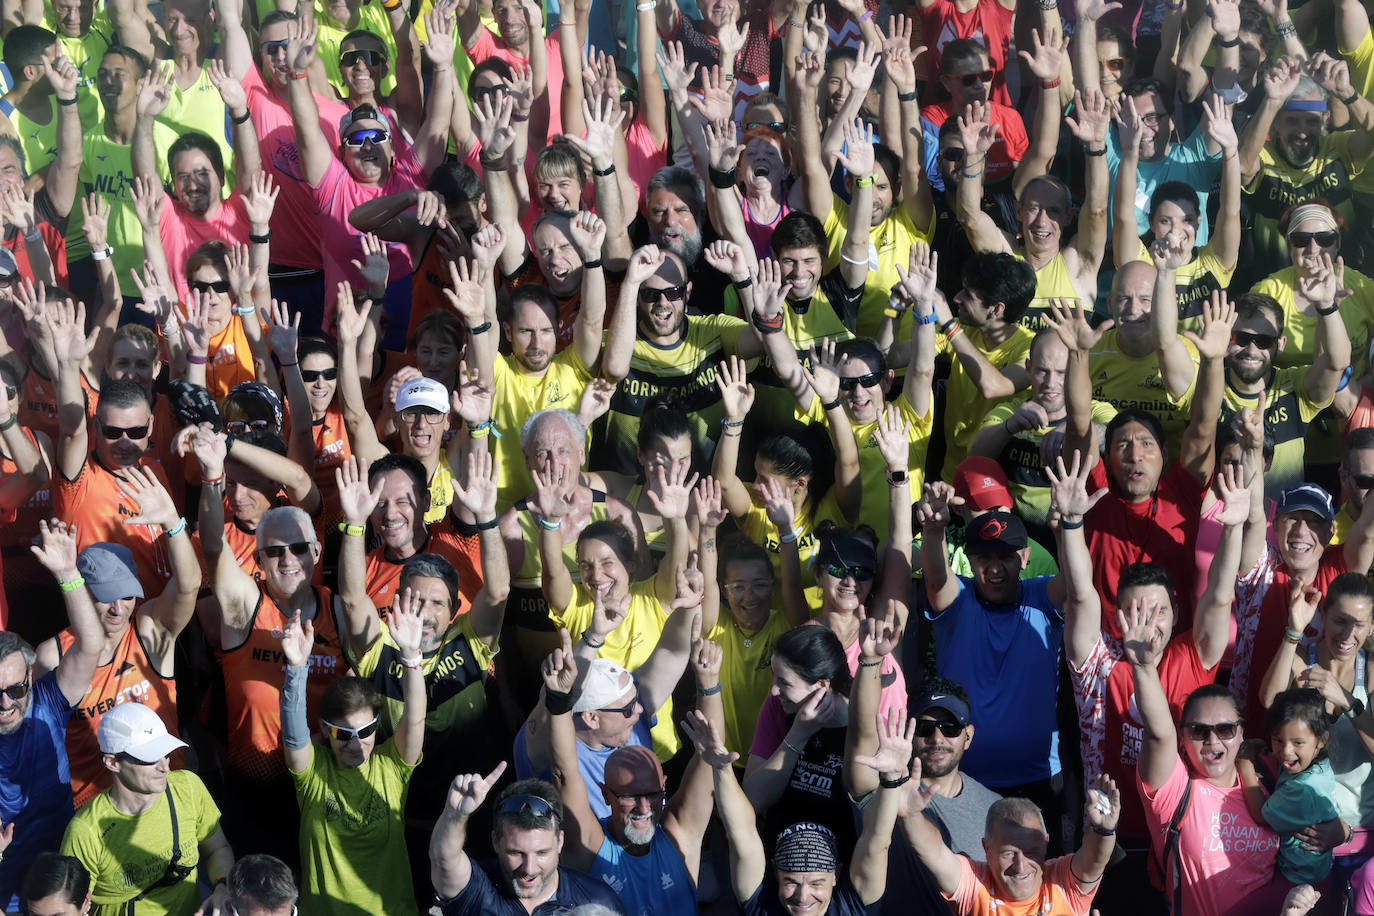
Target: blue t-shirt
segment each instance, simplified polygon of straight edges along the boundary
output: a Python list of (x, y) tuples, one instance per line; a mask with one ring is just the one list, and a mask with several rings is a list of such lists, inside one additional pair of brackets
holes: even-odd
[(29, 867), (41, 852), (57, 850), (66, 827), (74, 813), (69, 766), (65, 743), (67, 723), (74, 710), (58, 687), (56, 671), (51, 671), (33, 683), (29, 710), (19, 729), (13, 734), (0, 736), (0, 821), (14, 825), (14, 841), (0, 860), (0, 905), (5, 905), (18, 890)]
[[(604, 769), (608, 758), (617, 748), (592, 749), (579, 740), (577, 746), (579, 769), (583, 779), (592, 812), (597, 819), (604, 819), (610, 815), (610, 809), (600, 788), (604, 781)], [(525, 727), (523, 724), (514, 741), (513, 755), (517, 779), (538, 778), (552, 782), (551, 770), (547, 767), (541, 772), (534, 772), (526, 744)], [(636, 746), (653, 747), (651, 729), (656, 722), (656, 717), (641, 715), (625, 746)]]
[(932, 623), (938, 674), (962, 684), (971, 699), (971, 718), (981, 737), (970, 746), (959, 769), (991, 788), (1015, 786), (1047, 779), (1061, 771), (1057, 717), (1058, 676), (1064, 624), (1062, 614), (1051, 606), (1048, 595), (1049, 576), (1021, 580), (1016, 605), (987, 605), (976, 598), (973, 580), (959, 575), (959, 595), (942, 614), (926, 614)]
[(558, 886), (555, 895), (529, 913), (521, 902), (507, 891), (504, 878), (499, 886), (492, 876), (501, 874), (496, 864), (473, 862), (470, 880), (464, 889), (453, 899), (439, 903), (443, 916), (540, 916), (564, 911), (585, 904), (600, 904), (623, 916), (627, 914), (621, 901), (606, 884), (581, 872), (560, 866), (558, 870)]
[[(1208, 242), (1210, 231), (1207, 210), (1210, 191), (1219, 181), (1221, 173), (1221, 151), (1214, 155), (1207, 152), (1205, 128), (1199, 125), (1184, 143), (1171, 143), (1166, 157), (1156, 161), (1139, 160), (1136, 200), (1137, 234), (1143, 236), (1148, 230), (1149, 202), (1151, 194), (1162, 184), (1169, 181), (1179, 181), (1190, 185), (1198, 194), (1201, 214), (1195, 243), (1199, 248)], [(1115, 188), (1121, 157), (1119, 138), (1114, 128), (1108, 132), (1107, 156), (1111, 186)], [(1114, 227), (1115, 192), (1108, 196), (1108, 227)]]
[(612, 838), (604, 818), (601, 822), (605, 837), (590, 870), (591, 876), (604, 882), (620, 896), (628, 916), (697, 916), (697, 892), (675, 844), (663, 831), (661, 824), (656, 830), (645, 855), (634, 856)]

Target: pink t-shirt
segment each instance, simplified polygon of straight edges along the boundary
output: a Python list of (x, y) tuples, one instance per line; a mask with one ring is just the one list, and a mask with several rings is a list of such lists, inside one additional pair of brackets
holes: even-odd
[[(171, 196), (167, 194), (160, 216), (159, 235), (178, 296), (183, 303), (190, 300), (185, 271), (187, 258), (204, 242), (217, 239), (230, 243), (249, 244), (250, 224), (242, 197), (236, 189), (221, 204), (216, 215), (208, 219), (193, 215)], [(272, 246), (274, 255), (276, 250), (276, 239), (274, 235)]]
[[(361, 235), (347, 220), (354, 207), (378, 197), (424, 187), (425, 179), (419, 163), (412, 151), (396, 151), (390, 176), (382, 186), (365, 186), (356, 181), (338, 158), (333, 157), (320, 184), (310, 189), (319, 217), (319, 244), (324, 257), (326, 304), (326, 328), (329, 324), (337, 297), (337, 283), (343, 280), (360, 287), (364, 282), (360, 273), (352, 264), (352, 260), (363, 261)], [(385, 243), (387, 247), (391, 282), (411, 274), (413, 267), (408, 247), (403, 243)]]
[[(264, 170), (270, 173), (280, 190), (271, 221), (273, 236), (271, 248), (272, 263), (319, 270), (323, 267), (320, 222), (314, 198), (303, 173), (288, 102), (274, 93), (255, 66), (250, 68), (243, 81), (247, 94), (249, 110), (258, 133)], [(332, 148), (338, 146), (338, 124), (348, 109), (337, 101), (314, 95), (320, 114), (320, 126)]]
[[(547, 61), (547, 92), (549, 104), (549, 137), (562, 134), (561, 111), (561, 87), (565, 80), (557, 36), (544, 38)], [(479, 64), (494, 55), (512, 65), (529, 66), (529, 59), (516, 54), (500, 36), (484, 27), (478, 30), (477, 40), (467, 52), (474, 65)]]
[(657, 170), (666, 164), (666, 136), (663, 144), (655, 146), (652, 136), (652, 131), (641, 120), (637, 120), (626, 130), (627, 164), (630, 177), (636, 191), (636, 200), (633, 204), (627, 201), (622, 203), (627, 215), (634, 210), (642, 210), (645, 202), (647, 184)]
[[(1203, 779), (1192, 779), (1192, 794), (1186, 814), (1180, 824), (1179, 845), (1182, 880), (1182, 916), (1248, 916), (1255, 913), (1276, 913), (1287, 889), (1286, 883), (1275, 879), (1275, 864), (1280, 837), (1266, 825), (1255, 823), (1247, 809), (1239, 780), (1231, 788), (1220, 788)], [(1161, 854), (1166, 830), (1190, 778), (1185, 762), (1176, 756), (1173, 770), (1164, 784), (1151, 793), (1137, 774), (1137, 787), (1143, 799), (1156, 855)]]
[[(892, 654), (884, 656), (880, 671), (880, 679), (883, 686), (881, 695), (879, 713), (885, 718), (893, 709), (905, 711), (907, 707), (907, 692), (904, 675), (900, 667), (896, 663)], [(851, 676), (857, 676), (861, 652), (860, 640), (856, 638), (845, 650), (848, 666)]]

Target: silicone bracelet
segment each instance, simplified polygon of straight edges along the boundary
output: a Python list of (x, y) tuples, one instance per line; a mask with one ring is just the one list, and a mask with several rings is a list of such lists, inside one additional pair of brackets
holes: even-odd
[(365, 526), (350, 524), (346, 522), (340, 522), (337, 529), (346, 536), (360, 536), (364, 535), (366, 530)]
[(70, 593), (84, 586), (86, 581), (79, 575), (74, 578), (65, 582), (59, 583), (60, 590), (65, 593)]

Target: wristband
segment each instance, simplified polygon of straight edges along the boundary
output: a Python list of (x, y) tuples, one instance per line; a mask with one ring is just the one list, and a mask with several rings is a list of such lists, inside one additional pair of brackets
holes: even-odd
[(751, 287), (753, 283), (752, 277), (747, 277), (742, 280), (732, 280), (731, 282), (736, 291), (740, 291)]
[(165, 536), (170, 539), (185, 532), (187, 528), (187, 522), (185, 517), (179, 517), (176, 523), (170, 527), (162, 525)]
[(402, 0), (382, 0), (382, 6), (385, 11), (391, 11), (399, 8), (402, 4)]
[(222, 472), (219, 476), (212, 478), (203, 478), (201, 482), (202, 486), (222, 486), (226, 479), (226, 475)]
[(270, 228), (267, 233), (260, 235), (250, 233), (249, 238), (250, 242), (254, 244), (266, 244), (270, 242), (272, 235)]
[(1296, 646), (1301, 641), (1302, 635), (1301, 633), (1285, 625), (1284, 632), (1284, 640)]
[(545, 687), (544, 705), (549, 715), (561, 715), (571, 712), (574, 701), (571, 693), (552, 691)]
[(708, 172), (710, 181), (713, 187), (724, 190), (732, 189), (737, 185), (737, 169), (721, 170), (714, 167), (709, 168)]
[(40, 230), (36, 227), (30, 232), (25, 233), (23, 237), (25, 242), (32, 243), (37, 243), (42, 241), (42, 235)]
[(918, 317), (916, 320), (917, 324), (924, 326), (933, 324), (937, 321), (937, 317), (933, 309), (931, 312), (923, 316)]
[(82, 576), (78, 575), (74, 578), (64, 582), (59, 583), (60, 590), (65, 593), (70, 593), (75, 591), (85, 585), (85, 581)]
[(551, 520), (541, 515), (537, 515), (536, 518), (541, 528), (550, 531), (556, 531), (561, 529), (561, 519)]
[(723, 684), (718, 683), (712, 687), (706, 688), (697, 687), (697, 692), (699, 696), (712, 696), (721, 693), (723, 689)]
[(588, 639), (590, 631), (584, 631), (581, 637), (581, 641), (589, 647), (597, 649), (604, 647), (605, 643), (604, 637), (600, 642), (594, 642), (589, 637)]
[(6, 431), (13, 427), (17, 424), (17, 415), (11, 413), (11, 416), (5, 420), (0, 422), (0, 432)]
[(1082, 528), (1084, 525), (1084, 518), (1080, 517), (1077, 521), (1069, 521), (1061, 517), (1059, 524), (1061, 530), (1073, 530)]
[(496, 528), (499, 523), (499, 516), (493, 516), (490, 520), (483, 522), (476, 522), (473, 527), (478, 531), (490, 530)]
[(603, 267), (603, 259), (599, 257), (593, 260), (583, 262), (581, 266), (585, 269), (597, 269)]
[(227, 877), (223, 876), (216, 880), (212, 886), (212, 890), (221, 886), (222, 885), (227, 885)]
[(961, 170), (962, 177), (969, 179), (979, 178), (984, 173), (984, 167), (980, 166), (976, 172), (969, 173), (966, 169)]
[(69, 99), (58, 97), (57, 100), (58, 104), (64, 106), (70, 106), (78, 104), (78, 97), (74, 96)]
[(952, 333), (952, 330), (960, 326), (960, 323), (958, 319), (953, 317), (939, 326), (939, 331), (947, 336)]
[(1107, 828), (1094, 824), (1090, 827), (1095, 834), (1106, 837), (1114, 836), (1116, 832), (1115, 828)]
[(1050, 90), (1061, 87), (1061, 79), (1057, 77), (1051, 81), (1042, 79), (1040, 82), (1040, 88), (1043, 90)]
[(297, 81), (306, 79), (308, 75), (308, 71), (299, 71), (291, 70), (289, 73), (290, 78)]
[(365, 532), (365, 526), (350, 524), (346, 522), (340, 522), (337, 529), (346, 536), (362, 536)]
[(875, 660), (860, 659), (859, 666), (863, 668), (880, 667), (884, 660), (880, 658)]
[(282, 362), (278, 364), (279, 369), (289, 368), (294, 367), (298, 367), (299, 363), (297, 362)]
[(613, 162), (612, 164), (603, 169), (593, 169), (593, 175), (597, 177), (606, 177), (614, 174), (616, 170)]
[(780, 535), (780, 541), (783, 543), (796, 543), (799, 537), (799, 533), (795, 530), (784, 535)]
[(1274, 27), (1278, 35), (1282, 39), (1288, 39), (1296, 36), (1297, 31), (1295, 26), (1290, 19), (1278, 24)]
[(890, 779), (880, 774), (879, 781), (880, 788), (894, 789), (900, 787), (909, 781), (912, 776), (908, 773), (897, 779)]
[(739, 428), (744, 426), (745, 422), (744, 420), (731, 420), (727, 418), (723, 418), (721, 422), (721, 426), (728, 428)]
[(108, 259), (112, 257), (114, 252), (112, 247), (108, 245), (102, 250), (93, 250), (91, 254), (92, 260), (96, 261), (100, 261)]
[(474, 327), (469, 327), (469, 331), (473, 336), (485, 333), (491, 330), (493, 324), (488, 320)]
[(859, 16), (856, 21), (861, 24), (874, 18), (875, 14), (874, 10), (870, 9), (865, 9), (864, 13)]
[(1096, 157), (1105, 156), (1107, 151), (1105, 143), (1101, 149), (1093, 149), (1085, 145), (1085, 155), (1089, 157)]
[(244, 114), (240, 117), (231, 116), (231, 120), (234, 125), (241, 125), (247, 122), (251, 119), (251, 112), (246, 109), (245, 110)]
[[(523, 123), (529, 121), (529, 114), (511, 114), (511, 121), (514, 123)], [(523, 156), (520, 160), (523, 161)]]
[(871, 174), (862, 178), (855, 178), (855, 187), (860, 188), (871, 187), (874, 183), (874, 178)]
[(232, 308), (232, 312), (236, 315), (242, 317), (249, 317), (255, 315), (257, 311), (255, 307), (250, 305), (251, 306), (237, 307), (238, 306)]
[(782, 331), (784, 320), (784, 313), (780, 310), (774, 318), (764, 318), (755, 310), (751, 315), (751, 322), (756, 331), (763, 335), (778, 333)]
[(188, 363), (194, 365), (206, 365), (208, 361), (207, 357), (204, 355), (188, 354), (186, 358)]
[(1343, 105), (1348, 107), (1361, 97), (1360, 91), (1356, 90), (1346, 97), (1338, 97), (1338, 101)]
[(1319, 316), (1329, 316), (1338, 312), (1339, 310), (1339, 303), (1333, 303), (1332, 305), (1326, 308), (1316, 308), (1316, 311)]
[(827, 412), (838, 408), (842, 405), (843, 401), (842, 397), (837, 397), (833, 400), (822, 404), (823, 410)]
[(920, 95), (915, 90), (903, 93), (899, 91), (897, 97), (900, 102), (907, 102), (916, 101)]
[[(789, 27), (804, 29), (805, 27), (805, 22), (801, 20), (798, 20), (789, 15), (787, 22)], [(74, 104), (74, 99), (72, 103)]]
[(1239, 46), (1240, 42), (1239, 36), (1237, 35), (1228, 40), (1218, 37), (1216, 42), (1219, 48), (1233, 48)]
[(657, 3), (650, 0), (651, 2), (637, 3), (635, 7), (637, 11), (649, 11), (657, 9)]

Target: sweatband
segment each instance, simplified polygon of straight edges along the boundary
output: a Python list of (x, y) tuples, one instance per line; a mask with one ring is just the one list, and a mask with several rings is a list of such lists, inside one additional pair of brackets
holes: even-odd
[(306, 712), (305, 691), (309, 670), (307, 665), (299, 667), (287, 666), (280, 702), (280, 713), (282, 740), (285, 747), (291, 750), (302, 750), (310, 746), (310, 733)]
[(1316, 203), (1303, 203), (1293, 208), (1288, 221), (1289, 230), (1307, 220), (1314, 220), (1320, 222), (1327, 231), (1339, 231), (1339, 227), (1335, 220), (1330, 208), (1326, 204)]
[(1313, 111), (1318, 112), (1326, 112), (1328, 109), (1327, 102), (1323, 99), (1289, 99), (1282, 105), (1281, 110)]
[(787, 873), (810, 872), (836, 872), (837, 866), (836, 839), (834, 833), (824, 826), (813, 822), (799, 822), (784, 829), (778, 836), (775, 847), (774, 864), (779, 871)]

